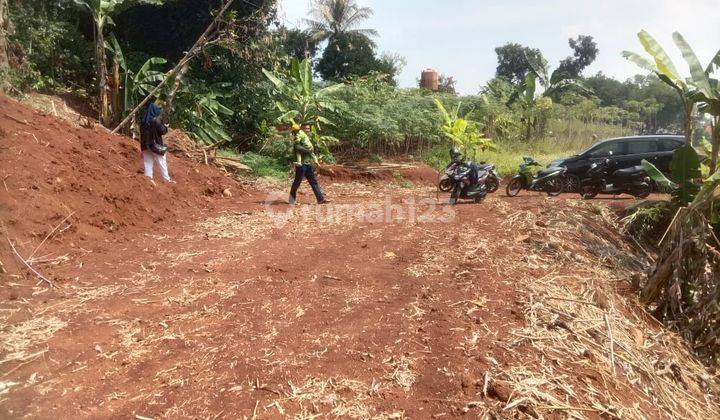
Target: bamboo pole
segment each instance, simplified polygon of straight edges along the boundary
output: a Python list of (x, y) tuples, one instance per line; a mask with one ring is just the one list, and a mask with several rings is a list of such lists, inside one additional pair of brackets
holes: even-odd
[(199, 51), (207, 42), (208, 37), (217, 25), (234, 0), (228, 0), (221, 9), (208, 27), (191, 48), (172, 70), (167, 73), (164, 78), (125, 118), (111, 133), (116, 133), (131, 120), (135, 113), (148, 103), (149, 99), (157, 94), (160, 90), (175, 74), (195, 57)]

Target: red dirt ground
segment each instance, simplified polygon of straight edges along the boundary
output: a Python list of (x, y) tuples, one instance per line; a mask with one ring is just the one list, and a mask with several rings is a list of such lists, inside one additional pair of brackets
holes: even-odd
[[(566, 199), (549, 200), (534, 193), (517, 198), (491, 197), (484, 204), (447, 207), (436, 202), (433, 187), (402, 188), (403, 179), (432, 182), (425, 169), (377, 183), (321, 181), (334, 201), (332, 206), (265, 204), (285, 195), (244, 188), (214, 169), (171, 156), (170, 169), (178, 184), (152, 186), (139, 172), (138, 146), (129, 139), (72, 126), (0, 97), (0, 223), (0, 256), (5, 272), (0, 275), (0, 418), (280, 418), (284, 417), (433, 418), (469, 415), (487, 417), (668, 417), (707, 418), (718, 411), (718, 379), (693, 360), (678, 338), (647, 319), (629, 291), (628, 278), (644, 267), (645, 258), (626, 244), (606, 214)], [(8, 240), (17, 246), (19, 253), (55, 284), (53, 289), (42, 283), (13, 256)], [(313, 201), (304, 185), (300, 202)], [(219, 194), (225, 187), (234, 192), (231, 199)], [(609, 346), (606, 324), (615, 337)]]

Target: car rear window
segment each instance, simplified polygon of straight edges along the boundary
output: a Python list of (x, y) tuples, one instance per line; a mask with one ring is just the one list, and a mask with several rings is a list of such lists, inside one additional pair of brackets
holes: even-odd
[(658, 142), (653, 140), (632, 140), (627, 142), (627, 154), (635, 154), (652, 153), (658, 151)]

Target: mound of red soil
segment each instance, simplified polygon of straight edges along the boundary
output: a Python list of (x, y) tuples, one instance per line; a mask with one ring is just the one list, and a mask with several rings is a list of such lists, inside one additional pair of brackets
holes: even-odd
[(319, 167), (319, 173), (324, 176), (336, 182), (363, 181), (361, 182), (384, 181), (409, 181), (415, 184), (428, 185), (434, 185), (438, 179), (438, 172), (434, 169), (426, 165), (399, 165), (387, 164), (389, 165), (365, 166), (327, 165)]
[[(26, 257), (57, 227), (52, 238), (44, 244), (40, 255), (53, 251), (51, 243), (62, 243), (64, 252), (71, 252), (87, 241), (98, 241), (110, 234), (132, 230), (152, 233), (157, 224), (173, 222), (213, 206), (212, 196), (220, 196), (226, 187), (237, 193), (239, 185), (219, 171), (180, 157), (168, 156), (170, 172), (177, 184), (164, 184), (158, 180), (156, 187), (143, 175), (139, 144), (130, 138), (112, 134), (102, 127), (82, 128), (32, 109), (4, 96), (0, 98), (0, 233), (17, 245), (18, 250)], [(17, 262), (6, 239), (0, 245), (0, 261), (6, 265), (11, 261)]]

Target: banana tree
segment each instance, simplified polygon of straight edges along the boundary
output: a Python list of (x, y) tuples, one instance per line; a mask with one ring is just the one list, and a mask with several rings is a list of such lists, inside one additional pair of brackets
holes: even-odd
[[(684, 113), (683, 126), (687, 145), (692, 145), (693, 125), (692, 124), (696, 101), (694, 98), (693, 88), (684, 77), (681, 76), (675, 65), (666, 52), (662, 47), (647, 31), (644, 30), (638, 33), (638, 37), (642, 46), (649, 55), (651, 60), (637, 53), (629, 51), (623, 51), (622, 56), (634, 63), (643, 69), (654, 73), (665, 83), (671, 87), (678, 93), (683, 105)], [(676, 37), (676, 44), (681, 37)]]
[(222, 83), (211, 87), (198, 91), (193, 86), (185, 85), (178, 91), (178, 101), (182, 106), (178, 107), (178, 120), (182, 126), (186, 127), (196, 140), (208, 146), (212, 146), (222, 142), (231, 142), (232, 138), (226, 129), (224, 120), (235, 113), (219, 101), (232, 95), (229, 93), (230, 83)]
[(335, 84), (316, 90), (313, 82), (311, 61), (307, 59), (303, 60), (293, 59), (288, 74), (279, 74), (263, 69), (263, 73), (272, 84), (276, 99), (275, 104), (277, 109), (281, 114), (277, 119), (278, 123), (287, 124), (295, 123), (312, 127), (312, 138), (320, 150), (328, 151), (328, 143), (336, 143), (337, 139), (319, 134), (323, 125), (332, 125), (332, 123), (325, 115), (337, 111), (330, 95), (343, 88), (344, 84)]
[(712, 74), (720, 68), (720, 52), (719, 50), (707, 67), (703, 67), (697, 57), (692, 48), (680, 33), (677, 32), (672, 35), (676, 44), (681, 51), (689, 67), (691, 74), (689, 82), (695, 88), (691, 93), (692, 98), (698, 105), (698, 111), (711, 116), (711, 152), (710, 173), (715, 172), (720, 148), (720, 135), (718, 126), (720, 123), (720, 87), (717, 79), (711, 78)]
[(476, 122), (467, 120), (458, 116), (461, 103), (450, 113), (436, 97), (435, 103), (442, 119), (441, 131), (443, 137), (447, 139), (457, 148), (464, 158), (468, 158), (472, 160), (476, 160), (478, 151), (482, 151), (494, 149), (494, 144), (491, 139), (484, 138), (481, 134), (481, 128)]
[(107, 81), (108, 72), (107, 67), (105, 51), (105, 40), (104, 33), (106, 25), (113, 24), (111, 14), (119, 12), (123, 9), (139, 3), (154, 4), (161, 4), (164, 0), (74, 0), (75, 3), (90, 12), (93, 22), (95, 50), (96, 72), (98, 87), (98, 97), (100, 106), (99, 113), (99, 118), (101, 123), (106, 125), (110, 123), (109, 96)]
[[(557, 93), (570, 89), (574, 89), (584, 94), (592, 93), (580, 80), (567, 78), (563, 79), (559, 78), (557, 70), (550, 75), (547, 61), (541, 56), (526, 54), (525, 58), (531, 69), (524, 79), (511, 95), (507, 105), (517, 103), (521, 110), (521, 118), (525, 128), (525, 139), (529, 141), (533, 129), (540, 125), (539, 132), (544, 132), (544, 126), (547, 116), (553, 105), (552, 96)], [(537, 87), (541, 88), (539, 93)]]
[(684, 206), (692, 201), (699, 190), (698, 186), (694, 181), (701, 178), (701, 160), (697, 152), (692, 146), (684, 145), (674, 151), (672, 160), (670, 166), (670, 178), (666, 177), (656, 166), (645, 160), (641, 162), (649, 176), (659, 185), (670, 191), (674, 202), (680, 206)]
[(115, 110), (124, 117), (139, 101), (141, 97), (146, 95), (159, 83), (165, 78), (166, 73), (156, 69), (156, 66), (163, 66), (168, 62), (164, 59), (159, 57), (151, 57), (136, 71), (130, 68), (126, 60), (122, 50), (115, 36), (111, 34), (105, 47), (113, 54), (114, 60), (118, 68), (122, 70), (123, 83), (114, 80), (114, 84), (122, 85), (122, 104), (114, 105), (119, 109)]
[(333, 124), (323, 114), (336, 111), (329, 95), (342, 88), (344, 84), (336, 84), (316, 90), (313, 83), (311, 60), (303, 60), (293, 59), (289, 71), (285, 76), (263, 69), (263, 73), (273, 85), (277, 99), (275, 103), (281, 114), (278, 118), (279, 123), (297, 123), (303, 125), (317, 126), (319, 130), (323, 124)]

